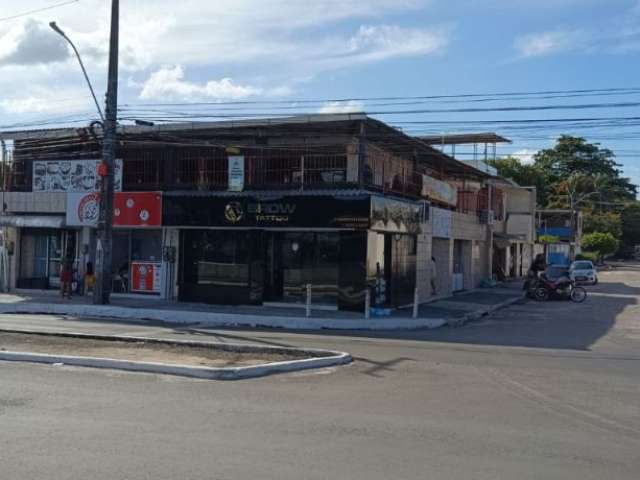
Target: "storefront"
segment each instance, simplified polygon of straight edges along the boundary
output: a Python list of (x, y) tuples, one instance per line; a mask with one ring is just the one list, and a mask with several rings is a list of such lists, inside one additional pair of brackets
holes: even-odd
[[(277, 196), (268, 193), (244, 195), (183, 193), (164, 195), (164, 226), (181, 230), (178, 274), (179, 300), (226, 304), (262, 304), (266, 302), (304, 303), (307, 285), (311, 285), (314, 303), (349, 310), (362, 310), (368, 282), (368, 254), (378, 255), (368, 249), (368, 236), (375, 229), (383, 230), (380, 235), (389, 237), (388, 247), (384, 247), (380, 260), (391, 285), (398, 285), (398, 291), (413, 291), (413, 287), (396, 279), (415, 279), (415, 233), (419, 220), (420, 206), (412, 202), (393, 201), (367, 194), (303, 195), (292, 194)], [(397, 294), (395, 299), (404, 301), (404, 295)]]
[(77, 269), (78, 250), (77, 243), (77, 232), (73, 230), (61, 229), (31, 228), (22, 228), (20, 234), (17, 280), (17, 288), (38, 289), (58, 288), (60, 284), (60, 267), (64, 258), (69, 257), (73, 259), (75, 269)]
[[(158, 295), (161, 293), (163, 233), (161, 228), (162, 218), (162, 196), (160, 192), (116, 192), (114, 198), (112, 269), (113, 284), (111, 289), (115, 293), (132, 293)], [(89, 228), (92, 238), (95, 234), (95, 228), (97, 224), (100, 198), (98, 194), (92, 192), (88, 193), (67, 193), (66, 225)], [(91, 259), (96, 255), (92, 252)], [(94, 245), (93, 240), (88, 243)]]

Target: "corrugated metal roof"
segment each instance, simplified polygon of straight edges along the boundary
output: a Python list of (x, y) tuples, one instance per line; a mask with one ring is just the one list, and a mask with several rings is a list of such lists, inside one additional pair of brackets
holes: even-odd
[(419, 136), (418, 138), (431, 145), (443, 145), (465, 144), (488, 143), (511, 143), (511, 140), (492, 132), (484, 132), (480, 133), (447, 134), (441, 135)]
[[(344, 114), (321, 114), (301, 115), (286, 117), (250, 119), (244, 120), (236, 120), (171, 123), (162, 123), (151, 126), (125, 125), (118, 125), (118, 133), (125, 134), (138, 134), (164, 132), (194, 131), (212, 129), (229, 129), (245, 127), (253, 127), (303, 124), (312, 123), (323, 123), (365, 120), (369, 118), (365, 113), (346, 113)], [(0, 138), (18, 140), (28, 139), (51, 138), (73, 135), (81, 128), (74, 127), (66, 128), (22, 130), (0, 132)]]

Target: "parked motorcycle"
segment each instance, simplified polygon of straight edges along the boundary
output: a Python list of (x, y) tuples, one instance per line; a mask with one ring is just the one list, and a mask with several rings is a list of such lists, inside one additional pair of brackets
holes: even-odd
[(545, 275), (541, 275), (536, 283), (530, 286), (533, 298), (539, 301), (546, 301), (550, 299), (557, 299), (570, 300), (577, 303), (581, 303), (585, 301), (587, 297), (587, 291), (582, 287), (578, 286), (567, 276), (562, 276), (556, 279), (550, 280)]

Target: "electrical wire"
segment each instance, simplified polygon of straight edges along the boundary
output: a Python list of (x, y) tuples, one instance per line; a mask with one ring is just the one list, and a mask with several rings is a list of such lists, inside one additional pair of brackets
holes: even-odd
[(79, 2), (81, 0), (69, 0), (67, 1), (40, 8), (9, 16), (0, 18), (0, 22), (7, 21), (34, 14), (46, 11)]
[(619, 87), (615, 88), (591, 89), (558, 90), (513, 92), (478, 93), (443, 95), (401, 96), (379, 97), (353, 97), (341, 98), (307, 99), (269, 100), (247, 100), (225, 101), (197, 102), (169, 103), (124, 103), (120, 107), (153, 106), (188, 106), (201, 105), (205, 106), (214, 105), (247, 105), (260, 104), (267, 105), (288, 104), (297, 103), (302, 104), (331, 103), (379, 101), (422, 100), (466, 98), (487, 97), (498, 97), (548, 95), (575, 94), (585, 94), (618, 92), (637, 93), (640, 91), (640, 87)]

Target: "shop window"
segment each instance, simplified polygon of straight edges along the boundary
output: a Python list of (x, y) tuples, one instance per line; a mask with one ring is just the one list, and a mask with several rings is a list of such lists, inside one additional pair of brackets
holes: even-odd
[(161, 261), (162, 247), (162, 241), (160, 232), (155, 231), (133, 230), (131, 237), (131, 259), (134, 261), (149, 261), (153, 262), (157, 261)]
[(249, 276), (249, 236), (244, 232), (216, 231), (199, 231), (188, 233), (189, 240), (186, 245), (189, 249), (185, 251), (185, 281), (201, 285), (244, 286), (248, 284)]
[(284, 292), (285, 296), (296, 297), (304, 297), (306, 285), (311, 283), (314, 297), (337, 296), (337, 289), (339, 270), (339, 235), (335, 233), (286, 233), (282, 245)]
[(113, 235), (112, 263), (113, 289), (115, 293), (143, 292), (148, 293), (159, 293), (159, 285), (152, 285), (145, 283), (143, 290), (140, 285), (132, 285), (132, 265), (136, 262), (146, 262), (157, 265), (153, 266), (158, 269), (162, 259), (162, 233), (158, 230), (116, 230)]

